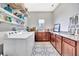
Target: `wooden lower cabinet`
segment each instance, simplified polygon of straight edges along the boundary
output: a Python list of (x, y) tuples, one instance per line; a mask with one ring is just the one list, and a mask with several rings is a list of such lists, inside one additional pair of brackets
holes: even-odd
[(77, 43), (77, 56), (79, 56), (79, 40)]
[(65, 56), (74, 56), (79, 55), (79, 42), (73, 40), (59, 35), (55, 34), (52, 33), (51, 36), (51, 41), (50, 41), (53, 45), (60, 55)]
[(51, 36), (50, 40), (51, 44), (55, 47), (55, 34), (51, 34)]
[(35, 35), (35, 41), (50, 41), (50, 33), (48, 32), (36, 32)]
[(76, 42), (70, 39), (63, 37), (62, 50), (62, 55), (67, 56), (75, 56), (76, 54)]
[(75, 56), (75, 47), (70, 45), (70, 44), (67, 43), (63, 41), (62, 54), (64, 56)]
[(58, 35), (56, 35), (56, 43), (55, 41), (57, 51), (61, 54), (62, 52), (61, 51), (62, 41), (62, 37)]
[(45, 35), (45, 39), (48, 41), (50, 41), (50, 32), (46, 32)]
[(74, 56), (78, 55), (79, 57), (79, 42), (73, 40), (59, 35), (52, 33), (51, 34), (48, 32), (36, 32), (35, 37), (36, 37), (35, 41), (50, 41), (51, 43), (59, 53), (60, 55), (65, 56)]

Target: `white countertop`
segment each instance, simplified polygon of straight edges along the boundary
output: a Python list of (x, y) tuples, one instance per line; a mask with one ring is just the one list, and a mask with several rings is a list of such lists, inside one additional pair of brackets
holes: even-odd
[(34, 32), (27, 32), (23, 33), (20, 33), (8, 35), (8, 38), (12, 39), (10, 38), (14, 39), (13, 38), (21, 39), (25, 38), (24, 39), (29, 37), (30, 36), (34, 34)]
[(61, 36), (68, 38), (72, 40), (79, 41), (79, 35), (72, 35), (63, 33), (63, 34), (60, 32), (50, 32)]

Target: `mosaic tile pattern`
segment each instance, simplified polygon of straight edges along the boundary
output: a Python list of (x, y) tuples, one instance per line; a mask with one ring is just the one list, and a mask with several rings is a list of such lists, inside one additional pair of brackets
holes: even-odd
[(36, 42), (32, 52), (32, 56), (61, 56), (59, 54), (51, 44), (50, 42)]

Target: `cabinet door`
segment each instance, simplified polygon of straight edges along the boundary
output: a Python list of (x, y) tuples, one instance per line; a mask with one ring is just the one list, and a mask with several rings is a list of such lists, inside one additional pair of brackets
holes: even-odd
[(38, 33), (36, 31), (35, 33), (35, 41), (37, 41), (38, 37)]
[(63, 49), (62, 47), (63, 51), (62, 49), (62, 55), (67, 56), (75, 56), (75, 47), (74, 47), (63, 41)]
[(55, 47), (55, 34), (51, 34), (51, 40), (50, 40), (54, 47)]
[(50, 34), (51, 33), (47, 32), (45, 34), (45, 40), (49, 41), (50, 39)]
[(56, 36), (56, 47), (57, 51), (61, 54), (61, 38), (57, 38)]
[(41, 35), (41, 37), (43, 41), (47, 39), (46, 36), (46, 32), (42, 32)]
[(77, 43), (77, 56), (79, 56), (79, 40)]
[(35, 33), (36, 39), (35, 40), (37, 41), (42, 40), (42, 33), (41, 32), (37, 32)]
[(36, 41), (48, 41), (50, 39), (50, 35), (49, 32), (38, 32), (34, 35), (36, 35)]

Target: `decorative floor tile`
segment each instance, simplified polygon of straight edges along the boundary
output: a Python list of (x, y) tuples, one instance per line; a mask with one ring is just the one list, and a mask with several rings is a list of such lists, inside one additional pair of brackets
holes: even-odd
[(60, 55), (51, 44), (50, 42), (36, 42), (32, 52), (32, 56), (60, 56)]

